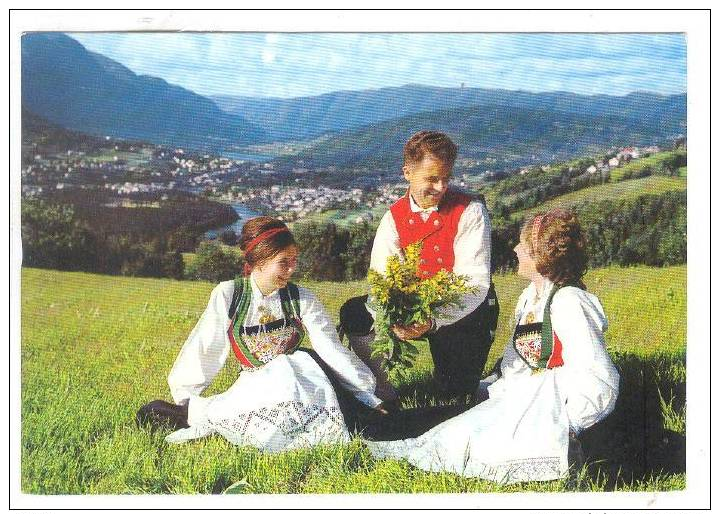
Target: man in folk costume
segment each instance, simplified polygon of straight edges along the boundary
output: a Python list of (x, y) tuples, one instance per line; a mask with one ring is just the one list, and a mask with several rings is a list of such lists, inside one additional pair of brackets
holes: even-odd
[[(372, 248), (370, 268), (384, 274), (388, 256), (402, 253), (407, 246), (418, 241), (423, 241), (420, 264), (422, 276), (429, 279), (442, 268), (466, 276), (470, 285), (476, 287), (476, 292), (465, 296), (462, 307), (446, 307), (442, 316), (421, 324), (392, 327), (395, 335), (406, 341), (427, 335), (435, 368), (434, 375), (437, 386), (451, 394), (471, 393), (476, 387), (486, 361), (497, 323), (498, 306), (491, 280), (491, 234), (489, 216), (483, 203), (448, 187), (458, 148), (447, 135), (438, 132), (422, 131), (413, 135), (404, 146), (403, 174), (409, 185), (408, 192), (387, 211), (380, 222)], [(349, 300), (341, 309), (341, 328), (347, 334), (354, 352), (374, 371), (378, 381), (376, 395), (387, 402), (396, 400), (397, 396), (382, 366), (382, 358), (371, 358), (371, 346), (374, 336), (372, 315), (366, 311), (365, 296)]]

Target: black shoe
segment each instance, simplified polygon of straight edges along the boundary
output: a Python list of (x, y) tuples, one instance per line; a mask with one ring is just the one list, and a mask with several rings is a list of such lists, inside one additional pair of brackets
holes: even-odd
[(573, 432), (570, 431), (568, 449), (568, 465), (576, 474), (580, 471), (585, 463), (585, 458), (581, 443), (577, 437)]
[(139, 426), (149, 425), (152, 430), (162, 426), (177, 430), (177, 429), (189, 427), (187, 420), (188, 407), (174, 404), (161, 400), (155, 400), (140, 408), (136, 415), (136, 420)]

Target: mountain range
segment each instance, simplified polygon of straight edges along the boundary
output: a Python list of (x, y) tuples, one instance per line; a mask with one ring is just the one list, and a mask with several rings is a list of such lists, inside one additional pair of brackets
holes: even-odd
[(324, 134), (353, 129), (415, 114), (469, 107), (483, 107), (487, 109), (525, 109), (590, 116), (603, 115), (646, 123), (663, 123), (669, 120), (684, 120), (686, 116), (686, 95), (663, 96), (651, 93), (639, 92), (623, 96), (596, 95), (588, 96), (564, 92), (534, 93), (522, 91), (496, 90), (477, 88), (443, 88), (418, 85), (359, 91), (340, 91), (317, 96), (285, 99), (277, 98), (257, 98), (233, 96), (210, 96), (220, 108), (229, 113), (240, 115), (264, 129), (270, 138), (278, 141), (312, 139)]
[(475, 106), (415, 114), (333, 134), (322, 138), (295, 156), (280, 158), (280, 162), (290, 164), (302, 161), (302, 166), (310, 168), (320, 166), (353, 167), (360, 165), (379, 170), (399, 169), (402, 157), (402, 148), (406, 140), (420, 128), (444, 131), (458, 144), (460, 157), (487, 161), (479, 168), (499, 170), (514, 168), (531, 164), (542, 164), (605, 152), (611, 147), (634, 145), (667, 145), (673, 136), (685, 133), (685, 117), (674, 112), (665, 117), (634, 118), (618, 114), (566, 112), (544, 108), (522, 108), (502, 106)]
[(359, 91), (339, 91), (318, 96), (287, 99), (232, 96), (205, 97), (155, 77), (139, 75), (111, 59), (89, 51), (71, 37), (58, 33), (29, 33), (22, 36), (22, 108), (60, 126), (89, 134), (218, 151), (269, 142), (304, 141), (304, 150), (297, 156), (280, 158), (286, 162), (303, 160), (304, 165), (397, 166), (403, 142), (418, 129), (444, 130), (459, 143), (461, 157), (491, 158), (514, 164), (528, 159), (545, 160), (574, 157), (614, 145), (637, 145), (659, 143), (686, 132), (686, 94), (668, 96), (639, 92), (620, 97), (603, 95), (587, 96), (564, 92), (539, 93), (471, 88), (443, 88), (415, 85)]
[(22, 103), (24, 108), (66, 128), (96, 135), (146, 141), (158, 144), (169, 144), (219, 150), (230, 144), (250, 144), (264, 139), (263, 131), (240, 116), (229, 114), (221, 110), (209, 99), (155, 77), (138, 75), (115, 61), (87, 50), (74, 39), (59, 33), (27, 33), (21, 39)]

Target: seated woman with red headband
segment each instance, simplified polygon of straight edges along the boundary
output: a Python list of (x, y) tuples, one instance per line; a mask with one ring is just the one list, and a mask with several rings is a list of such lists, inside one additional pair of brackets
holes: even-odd
[[(181, 442), (217, 433), (236, 445), (250, 445), (269, 452), (275, 452), (324, 443), (344, 442), (350, 439), (348, 425), (352, 426), (361, 410), (385, 412), (374, 393), (376, 384), (373, 373), (358, 357), (340, 343), (333, 323), (314, 294), (289, 282), (297, 263), (298, 250), (292, 234), (281, 221), (268, 217), (250, 219), (244, 226), (239, 240), (246, 260), (245, 275), (217, 285), (211, 294), (208, 306), (182, 348), (168, 377), (168, 381), (175, 404), (157, 400), (143, 407), (138, 413), (139, 422), (168, 423), (177, 430), (166, 437), (167, 442)], [(224, 365), (229, 355), (238, 361), (241, 372), (232, 386), (224, 393), (206, 397), (201, 396)], [(306, 334), (313, 350), (298, 347)]]

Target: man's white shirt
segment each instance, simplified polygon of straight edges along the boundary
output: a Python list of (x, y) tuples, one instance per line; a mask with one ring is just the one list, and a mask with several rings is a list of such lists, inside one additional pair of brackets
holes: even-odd
[[(435, 320), (437, 327), (455, 323), (475, 310), (484, 300), (490, 287), (491, 275), (491, 231), (489, 215), (483, 203), (479, 201), (471, 201), (463, 212), (459, 220), (457, 233), (453, 243), (454, 257), (453, 273), (467, 277), (468, 284), (478, 288), (475, 293), (465, 295), (462, 301), (463, 308), (449, 307), (442, 309), (440, 317)], [(392, 255), (402, 255), (399, 235), (391, 212), (389, 209), (381, 220), (376, 233), (371, 254), (370, 268), (384, 275), (388, 257)], [(411, 212), (419, 213), (425, 223), (432, 212), (438, 210), (437, 206), (426, 209), (420, 208), (410, 195)]]

